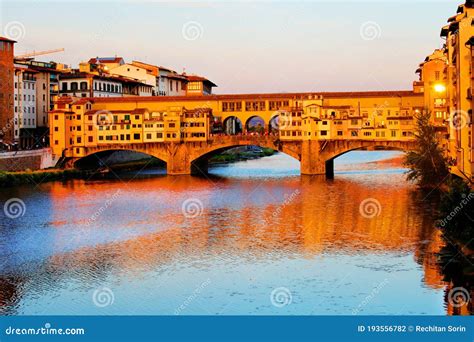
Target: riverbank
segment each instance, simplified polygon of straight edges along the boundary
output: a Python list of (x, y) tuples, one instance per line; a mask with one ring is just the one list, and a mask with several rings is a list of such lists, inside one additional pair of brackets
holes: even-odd
[(209, 164), (224, 164), (256, 159), (273, 155), (277, 152), (275, 150), (268, 148), (262, 148), (250, 149), (250, 150), (245, 147), (238, 147), (225, 152), (221, 154), (217, 155), (213, 157), (209, 160)]
[[(0, 187), (9, 187), (21, 185), (36, 185), (40, 183), (55, 181), (63, 181), (73, 179), (78, 179), (91, 176), (98, 171), (96, 170), (62, 169), (51, 168), (43, 170), (31, 170), (11, 172), (7, 171), (0, 171)], [(258, 150), (256, 149), (247, 151), (237, 148), (215, 156), (208, 162), (211, 164), (222, 164), (233, 163), (246, 160), (251, 160), (273, 155), (276, 151), (266, 148)], [(154, 167), (166, 167), (166, 163), (156, 158), (145, 158), (145, 159), (116, 163), (105, 168), (103, 170), (122, 171), (131, 171)]]
[(90, 172), (74, 169), (47, 169), (45, 170), (10, 172), (0, 171), (0, 187), (9, 187), (28, 184), (35, 185), (46, 182), (55, 181), (63, 181), (65, 180), (81, 178), (90, 174)]

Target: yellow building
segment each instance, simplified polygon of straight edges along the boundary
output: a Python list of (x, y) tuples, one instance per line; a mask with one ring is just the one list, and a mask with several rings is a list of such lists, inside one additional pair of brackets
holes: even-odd
[[(133, 149), (135, 144), (152, 143), (195, 143), (209, 141), (214, 134), (258, 134), (249, 129), (253, 118), (259, 118), (263, 123), (264, 135), (275, 134), (280, 141), (326, 140), (413, 140), (414, 115), (423, 108), (424, 95), (409, 91), (389, 91), (384, 92), (261, 94), (223, 95), (167, 97), (91, 98), (75, 99), (68, 97), (60, 98), (50, 116), (51, 123), (50, 138), (53, 153), (60, 156), (78, 158), (83, 157), (95, 148), (122, 149), (126, 148)], [(235, 122), (239, 122), (240, 131), (235, 130)], [(220, 123), (220, 129), (216, 129), (216, 122)]]
[(472, 23), (474, 19), (474, 4), (470, 0), (458, 7), (456, 14), (448, 19), (448, 24), (441, 29), (441, 37), (446, 38), (445, 49), (441, 50), (445, 55), (438, 58), (447, 59), (443, 80), (444, 84), (438, 86), (439, 91), (446, 91), (447, 109), (449, 113), (449, 154), (453, 161), (452, 172), (470, 180), (474, 179), (474, 162), (472, 113), (473, 73), (473, 61), (474, 27)]

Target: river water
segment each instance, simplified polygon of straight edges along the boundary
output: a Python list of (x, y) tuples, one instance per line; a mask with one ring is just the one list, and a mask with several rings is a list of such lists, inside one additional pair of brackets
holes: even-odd
[(123, 173), (112, 179), (75, 180), (1, 189), (0, 204), (17, 197), (25, 203), (24, 215), (17, 218), (0, 217), (0, 314), (127, 314), (205, 315), (258, 314), (280, 315), (341, 314), (447, 314), (446, 289), (435, 255), (442, 245), (439, 232), (433, 228), (433, 211), (422, 199), (413, 185), (405, 181), (404, 170), (396, 160), (386, 161), (401, 156), (398, 152), (377, 152), (352, 152), (337, 159), (335, 180), (299, 175), (299, 163), (288, 156), (279, 154), (261, 159), (211, 168), (209, 177), (168, 177), (160, 170), (148, 170), (138, 173)]

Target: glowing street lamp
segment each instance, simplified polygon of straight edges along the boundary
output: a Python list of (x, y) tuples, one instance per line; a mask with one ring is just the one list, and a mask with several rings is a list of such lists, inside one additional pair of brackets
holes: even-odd
[(446, 91), (446, 86), (443, 84), (437, 84), (433, 86), (435, 87), (434, 88), (435, 92), (440, 93), (442, 93)]

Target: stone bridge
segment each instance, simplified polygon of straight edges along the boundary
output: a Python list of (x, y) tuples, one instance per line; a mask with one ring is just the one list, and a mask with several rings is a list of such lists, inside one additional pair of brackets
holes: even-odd
[[(144, 153), (157, 158), (167, 163), (167, 171), (168, 175), (198, 174), (207, 172), (209, 158), (230, 148), (242, 146), (257, 146), (270, 148), (286, 154), (300, 161), (301, 165), (301, 174), (310, 175), (318, 175), (325, 174), (331, 178), (334, 173), (334, 159), (347, 152), (360, 149), (378, 149), (407, 151), (414, 149), (416, 143), (412, 140), (378, 140), (356, 139), (326, 140), (292, 140), (288, 141), (280, 140), (279, 135), (214, 135), (204, 142), (119, 144), (101, 145), (94, 147), (86, 148), (86, 155), (89, 156), (99, 152), (125, 150)], [(69, 160), (68, 165), (72, 166), (79, 158)]]

